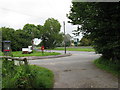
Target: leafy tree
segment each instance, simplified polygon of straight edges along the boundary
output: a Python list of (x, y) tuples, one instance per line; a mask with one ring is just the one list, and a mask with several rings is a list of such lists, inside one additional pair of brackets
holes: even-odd
[(26, 24), (25, 26), (24, 24), (23, 30), (26, 31), (24, 32), (29, 34), (29, 37), (33, 38), (31, 40), (34, 38), (40, 38), (41, 36), (41, 34), (42, 26), (40, 25), (35, 26), (34, 24)]
[(92, 44), (92, 42), (88, 35), (85, 35), (85, 37), (84, 35), (80, 41), (80, 46), (91, 46)]
[(61, 43), (63, 39), (63, 34), (59, 33), (60, 31), (60, 27), (61, 27), (59, 22), (56, 20), (52, 18), (47, 20), (46, 21), (44, 25), (44, 26), (39, 25), (35, 26), (34, 24), (28, 24), (24, 25), (23, 29), (15, 30), (12, 28), (8, 28), (4, 27), (0, 28), (0, 31), (2, 31), (3, 40), (10, 40), (11, 42), (11, 47), (13, 51), (18, 51), (22, 49), (24, 46), (24, 48), (30, 46), (28, 45), (32, 45), (32, 39), (35, 38), (41, 38), (43, 40), (42, 44), (47, 48), (53, 48), (60, 44), (61, 44)]
[(34, 24), (26, 24), (23, 28), (24, 33), (27, 35), (26, 41), (27, 40), (29, 40), (25, 43), (28, 43), (25, 45), (32, 45), (32, 42), (33, 38), (37, 38), (41, 39), (43, 32), (43, 26), (39, 25), (35, 26)]
[(14, 48), (16, 45), (15, 46), (16, 42), (14, 38), (16, 37), (14, 37), (15, 33), (15, 32), (13, 28), (9, 28), (3, 27), (1, 28), (2, 32), (2, 41), (8, 40), (11, 41), (11, 48), (14, 49)]
[(53, 48), (57, 46), (57, 44), (61, 43), (63, 39), (62, 34), (59, 33), (60, 31), (61, 26), (59, 22), (53, 18), (50, 18), (46, 20), (43, 28), (42, 41), (43, 39), (42, 43), (45, 47), (46, 48)]
[(37, 30), (35, 34), (37, 34), (36, 38), (37, 37), (38, 38), (42, 38), (43, 30), (43, 26), (42, 25), (38, 25), (36, 26)]
[(22, 50), (22, 48), (26, 48), (31, 45), (32, 45), (32, 41), (31, 43), (32, 37), (30, 37), (29, 33), (25, 33), (25, 31), (23, 30), (19, 30), (21, 29), (15, 31), (15, 35), (13, 35), (17, 38), (13, 38), (17, 41), (16, 42), (15, 50), (20, 51), (18, 50)]
[(2, 36), (3, 41), (6, 40), (12, 40), (10, 39), (14, 38), (14, 29), (13, 28), (9, 28), (3, 27), (1, 28), (2, 32), (2, 34), (3, 38)]
[(31, 45), (31, 39), (27, 37), (29, 37), (29, 34), (25, 33), (24, 31), (19, 29), (20, 30), (14, 30), (13, 28), (9, 28), (3, 27), (1, 28), (2, 32), (2, 38), (3, 42), (5, 40), (10, 40), (11, 42), (11, 48), (13, 51), (17, 51), (22, 50), (23, 47), (28, 47), (28, 45)]
[(68, 18), (72, 21), (68, 21), (74, 25), (79, 25), (83, 26), (77, 31), (81, 31), (83, 34), (87, 34), (90, 35), (91, 40), (95, 41), (94, 42), (94, 47), (98, 53), (101, 53), (105, 59), (106, 58), (112, 60), (119, 60), (120, 58), (120, 42), (119, 23), (118, 21), (120, 21), (120, 12), (119, 14), (120, 8), (119, 3), (115, 2), (105, 2), (107, 3), (97, 2), (92, 3), (84, 2), (72, 2), (71, 12), (69, 13)]

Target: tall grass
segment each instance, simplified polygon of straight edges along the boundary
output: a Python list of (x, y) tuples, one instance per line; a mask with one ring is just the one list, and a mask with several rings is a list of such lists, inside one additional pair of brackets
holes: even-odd
[(51, 73), (53, 72), (45, 68), (33, 65), (25, 65), (15, 66), (13, 61), (9, 61), (3, 60), (2, 77), (3, 78), (2, 85), (3, 88), (51, 88), (53, 87), (54, 75), (55, 74)]
[(105, 59), (102, 57), (99, 58), (94, 61), (94, 63), (98, 68), (102, 68), (101, 69), (111, 73), (114, 75), (118, 76), (120, 73), (120, 69), (119, 71), (120, 67), (119, 63), (120, 64), (119, 62), (117, 62), (110, 60)]

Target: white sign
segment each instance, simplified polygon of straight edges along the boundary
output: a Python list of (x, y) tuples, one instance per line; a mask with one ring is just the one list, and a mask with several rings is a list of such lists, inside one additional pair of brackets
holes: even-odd
[(32, 52), (32, 46), (28, 46), (28, 52)]
[(22, 48), (22, 51), (28, 51), (28, 48)]
[(34, 38), (33, 41), (34, 46), (35, 45), (39, 45), (40, 44), (42, 40), (37, 38)]
[(22, 51), (25, 51), (32, 52), (32, 46), (28, 46), (28, 48), (22, 48)]

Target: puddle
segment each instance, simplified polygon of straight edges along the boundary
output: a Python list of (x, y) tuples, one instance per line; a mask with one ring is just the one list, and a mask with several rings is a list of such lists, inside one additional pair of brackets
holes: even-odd
[(72, 70), (64, 70), (64, 72), (67, 72)]

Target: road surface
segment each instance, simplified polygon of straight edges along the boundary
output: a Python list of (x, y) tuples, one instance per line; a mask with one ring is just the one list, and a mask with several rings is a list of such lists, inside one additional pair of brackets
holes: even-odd
[[(74, 54), (71, 56), (59, 58), (42, 59), (40, 60), (29, 60), (29, 63), (48, 68), (54, 72), (55, 78), (54, 88), (118, 88), (118, 81), (117, 77), (114, 76), (109, 73), (98, 68), (92, 63), (93, 61), (94, 60), (100, 57), (100, 55), (93, 52), (88, 52), (72, 51), (67, 52)], [(64, 53), (64, 51), (60, 51), (58, 52)]]

